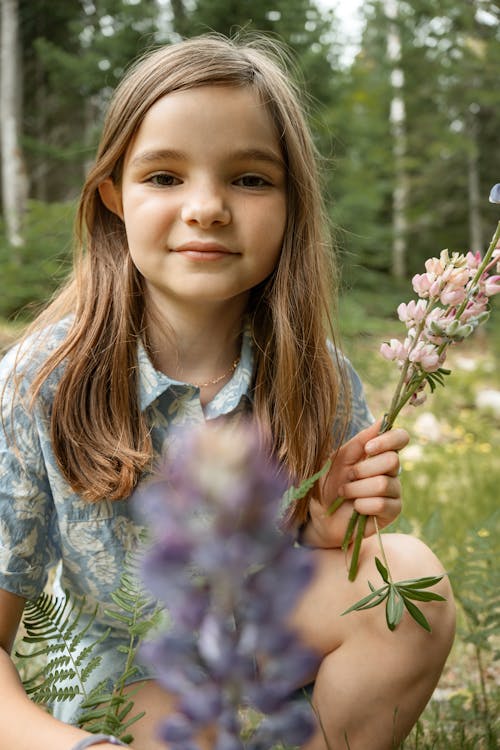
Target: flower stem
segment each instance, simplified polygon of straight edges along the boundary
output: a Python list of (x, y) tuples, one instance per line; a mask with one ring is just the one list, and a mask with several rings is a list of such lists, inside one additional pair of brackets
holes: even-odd
[[(364, 533), (368, 517), (360, 514), (354, 510), (349, 521), (341, 548), (345, 553), (354, 537), (352, 555), (348, 576), (349, 580), (354, 581), (356, 577), (360, 551), (361, 544), (364, 537)], [(379, 434), (383, 434), (391, 429), (397, 415), (404, 404), (409, 399), (405, 398), (391, 408), (390, 412), (384, 415)], [(357, 534), (354, 536), (355, 530)]]
[(354, 541), (351, 561), (349, 569), (348, 578), (350, 581), (354, 581), (356, 577), (358, 568), (360, 550), (368, 517), (369, 516), (358, 514), (356, 534)]
[(374, 522), (378, 541), (380, 550), (384, 565), (387, 570), (389, 580), (392, 584), (393, 580), (383, 544), (382, 537), (379, 527), (378, 522), (376, 517), (374, 517)]
[(341, 506), (346, 499), (345, 497), (338, 497), (336, 500), (331, 503), (326, 512), (328, 516), (330, 516), (334, 514), (337, 509)]
[(499, 221), (495, 232), (493, 236), (487, 251), (480, 265), (477, 270), (475, 275), (469, 285), (469, 293), (462, 302), (455, 313), (455, 318), (458, 320), (464, 311), (470, 299), (470, 296), (490, 262), (492, 255), (500, 239), (500, 221)]
[(346, 552), (351, 541), (354, 533), (357, 522), (360, 514), (355, 510), (354, 510), (349, 520), (349, 521), (344, 538), (341, 549)]

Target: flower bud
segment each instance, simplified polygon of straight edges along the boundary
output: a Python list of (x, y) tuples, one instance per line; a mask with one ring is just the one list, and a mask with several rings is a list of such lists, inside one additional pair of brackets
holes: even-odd
[(453, 337), (457, 331), (460, 326), (460, 321), (456, 319), (454, 319), (446, 328), (446, 335), (450, 337)]
[(457, 338), (463, 339), (467, 337), (472, 334), (472, 333), (475, 329), (475, 326), (470, 323), (468, 323), (461, 326), (457, 329), (456, 334), (455, 334)]
[(492, 203), (500, 203), (500, 183), (496, 183), (491, 189), (489, 196), (489, 202)]
[(432, 334), (436, 335), (437, 336), (449, 335), (449, 330), (448, 328), (444, 329), (437, 321), (433, 320), (431, 320), (429, 328)]

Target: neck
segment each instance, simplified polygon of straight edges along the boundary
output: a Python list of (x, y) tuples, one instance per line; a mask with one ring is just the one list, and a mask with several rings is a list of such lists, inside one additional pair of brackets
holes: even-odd
[(226, 372), (228, 377), (222, 378), (216, 385), (215, 391), (219, 390), (232, 375), (231, 367), (240, 352), (240, 342), (244, 310), (241, 305), (227, 303), (223, 305), (196, 307), (191, 306), (179, 307), (170, 307), (168, 311), (153, 303), (148, 318), (148, 335), (150, 351), (155, 367), (174, 379), (195, 384), (215, 380)]

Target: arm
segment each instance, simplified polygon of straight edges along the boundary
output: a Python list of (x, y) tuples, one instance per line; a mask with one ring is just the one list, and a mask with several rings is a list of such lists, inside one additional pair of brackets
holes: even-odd
[[(408, 443), (409, 437), (404, 429), (394, 429), (379, 436), (381, 421), (379, 420), (346, 443), (334, 454), (332, 466), (321, 487), (320, 497), (311, 499), (309, 509), (310, 519), (302, 531), (301, 539), (306, 545), (314, 547), (340, 547), (353, 509), (364, 515), (375, 516), (381, 528), (394, 521), (401, 510), (401, 486), (398, 476), (400, 466), (398, 452)], [(331, 516), (327, 513), (328, 507), (339, 497), (345, 497), (344, 501), (338, 510)], [(367, 524), (365, 533), (367, 537), (375, 532), (374, 520), (370, 519)]]
[[(66, 725), (53, 718), (40, 707), (31, 702), (24, 691), (18, 674), (9, 655), (11, 651), (24, 607), (24, 599), (4, 590), (0, 590), (0, 731), (2, 738), (2, 748), (20, 750), (70, 750), (77, 741), (89, 736), (87, 732), (72, 726)], [(114, 750), (115, 746), (107, 743), (96, 746), (101, 750)]]
[[(53, 511), (51, 495), (33, 416), (24, 409), (11, 388), (4, 389), (3, 377), (11, 364), (3, 362), (0, 369), (0, 632), (0, 745), (6, 750), (70, 750), (80, 740), (90, 736), (88, 732), (59, 722), (30, 700), (26, 694), (10, 655), (27, 598), (35, 598), (44, 585), (47, 566), (56, 560), (57, 545), (49, 531)], [(110, 750), (116, 746), (105, 743), (97, 746), (101, 750)], [(15, 432), (16, 441), (10, 439)], [(15, 423), (14, 433), (10, 428)]]

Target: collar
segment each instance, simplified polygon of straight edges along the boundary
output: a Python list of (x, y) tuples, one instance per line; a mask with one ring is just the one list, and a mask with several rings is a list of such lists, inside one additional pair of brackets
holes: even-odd
[[(253, 343), (249, 324), (247, 323), (243, 330), (240, 360), (231, 378), (204, 409), (206, 418), (214, 418), (222, 413), (227, 413), (235, 408), (244, 396), (251, 399), (250, 394), (254, 363)], [(164, 373), (155, 369), (141, 340), (138, 345), (139, 389), (140, 408), (142, 412), (168, 389), (175, 386), (176, 390), (183, 389), (190, 394), (196, 393), (199, 389), (171, 378)]]

